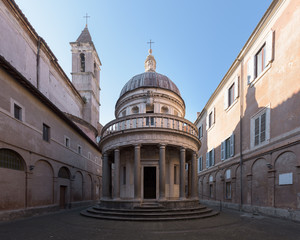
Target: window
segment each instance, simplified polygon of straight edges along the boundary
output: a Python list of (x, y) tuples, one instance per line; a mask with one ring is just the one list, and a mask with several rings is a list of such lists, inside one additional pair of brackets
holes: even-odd
[(233, 103), (235, 98), (234, 93), (234, 82), (228, 90), (228, 106), (231, 106)]
[(202, 156), (198, 158), (198, 172), (201, 172), (203, 169), (202, 165), (203, 167), (202, 163), (203, 165), (203, 159)]
[(226, 182), (226, 199), (231, 199), (231, 182)]
[(9, 149), (0, 149), (0, 168), (6, 168), (10, 169), (24, 171), (25, 169), (24, 165), (25, 167), (24, 161), (20, 155), (14, 151), (13, 151)]
[(82, 53), (80, 55), (80, 70), (81, 72), (85, 72), (85, 55), (86, 54)]
[(254, 67), (255, 71), (255, 78), (261, 74), (265, 68), (266, 66), (265, 45), (265, 43), (255, 56), (255, 69)]
[(266, 108), (262, 110), (251, 119), (251, 147), (259, 146), (260, 145), (266, 143), (269, 139), (270, 124), (269, 113), (270, 110), (268, 106), (267, 108)]
[(266, 113), (263, 113), (263, 114), (255, 119), (255, 132), (254, 145), (256, 146), (264, 142), (266, 138), (266, 131), (265, 133), (266, 125)]
[(146, 107), (146, 113), (154, 113), (154, 105), (152, 104), (147, 104)]
[(212, 150), (206, 153), (206, 168), (213, 166), (214, 166), (215, 163), (214, 158), (214, 149), (212, 149)]
[(95, 61), (94, 64), (94, 74), (96, 78), (97, 69), (97, 65)]
[(14, 105), (14, 117), (19, 120), (22, 121), (22, 109), (19, 105), (15, 104)]
[(82, 152), (82, 148), (79, 144), (77, 150), (78, 150), (78, 154), (80, 154), (81, 156)]
[(43, 124), (43, 140), (49, 142), (50, 138), (50, 127), (45, 124)]
[(200, 140), (203, 136), (203, 124), (201, 124), (198, 130), (198, 136)]
[(221, 143), (221, 160), (224, 160), (234, 156), (234, 144), (235, 146), (234, 139), (234, 134), (231, 135), (231, 136)]
[(69, 148), (70, 146), (70, 138), (69, 138), (65, 136), (65, 147)]
[(91, 159), (91, 154), (92, 153), (88, 152), (88, 159)]
[(233, 83), (232, 81), (227, 89), (226, 87), (224, 98), (224, 108), (225, 110), (231, 106), (232, 106), (236, 99), (238, 98), (239, 94), (238, 90), (239, 82), (239, 76), (235, 76)]
[(70, 170), (69, 172), (68, 168), (64, 167), (61, 167), (59, 171), (58, 176), (60, 178), (70, 179)]
[(126, 168), (124, 165), (123, 170), (123, 185), (126, 185)]
[(209, 115), (209, 122), (208, 120), (209, 124), (208, 124), (210, 128), (212, 126), (212, 122), (213, 118), (212, 120), (213, 116), (212, 118), (212, 112), (210, 112)]
[(209, 112), (209, 113), (206, 118), (206, 129), (208, 129), (212, 127), (215, 122), (215, 110), (214, 108), (210, 111)]
[(267, 68), (267, 67), (271, 65), (268, 63), (272, 62), (273, 58), (273, 46), (274, 40), (273, 42), (274, 35), (273, 37), (274, 33), (272, 30), (266, 35), (265, 39), (259, 47), (255, 52), (256, 53), (252, 55), (248, 61), (247, 68), (247, 80), (249, 85), (253, 80), (254, 80), (258, 78)]
[(226, 180), (231, 179), (231, 169), (227, 169), (225, 173), (225, 176)]

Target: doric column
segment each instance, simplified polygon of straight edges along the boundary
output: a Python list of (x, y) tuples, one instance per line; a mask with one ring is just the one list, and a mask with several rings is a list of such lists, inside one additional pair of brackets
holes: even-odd
[(197, 169), (196, 154), (194, 151), (192, 154), (191, 171), (192, 178), (191, 181), (191, 196), (192, 198), (196, 198), (197, 196)]
[(114, 163), (115, 167), (114, 178), (114, 197), (115, 199), (119, 199), (120, 197), (120, 151), (119, 149), (115, 149), (114, 152)]
[(104, 153), (103, 156), (102, 161), (103, 159), (102, 176), (102, 196), (104, 199), (109, 197), (109, 188), (110, 182), (108, 178), (110, 175), (108, 171), (109, 171), (108, 161), (108, 157), (107, 153)]
[(180, 198), (183, 199), (185, 198), (185, 158), (186, 152), (185, 148), (181, 148), (180, 151)]
[(135, 145), (134, 150), (134, 198), (136, 199), (140, 199), (141, 197), (141, 185), (140, 168), (140, 145)]
[(164, 199), (165, 197), (165, 151), (166, 147), (163, 143), (161, 146), (160, 144), (160, 148), (159, 169), (159, 197), (160, 199)]

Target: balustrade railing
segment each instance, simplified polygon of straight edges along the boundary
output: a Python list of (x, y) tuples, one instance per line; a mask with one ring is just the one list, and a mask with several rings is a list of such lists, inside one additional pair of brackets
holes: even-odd
[(190, 134), (198, 138), (198, 131), (195, 125), (186, 119), (170, 115), (152, 114), (138, 114), (134, 115), (131, 115), (113, 120), (104, 126), (101, 133), (101, 139), (111, 134), (126, 130), (144, 128), (156, 128), (171, 129)]

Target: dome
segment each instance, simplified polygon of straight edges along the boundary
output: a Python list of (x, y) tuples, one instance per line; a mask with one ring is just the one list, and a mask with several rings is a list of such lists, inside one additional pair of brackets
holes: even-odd
[(160, 88), (164, 89), (169, 90), (181, 96), (180, 92), (176, 85), (166, 76), (158, 73), (149, 71), (150, 72), (145, 72), (141, 74), (139, 74), (131, 78), (125, 85), (121, 91), (120, 96), (120, 97), (124, 95), (126, 93), (134, 90), (140, 88), (152, 87), (153, 88)]

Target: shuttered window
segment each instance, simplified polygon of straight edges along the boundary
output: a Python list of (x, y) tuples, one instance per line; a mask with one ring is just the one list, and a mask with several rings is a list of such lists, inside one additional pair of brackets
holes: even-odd
[(221, 160), (224, 160), (234, 156), (234, 134), (231, 135), (231, 136), (221, 143)]
[(202, 156), (198, 158), (198, 172), (201, 172), (203, 170), (202, 163), (203, 165), (203, 160)]
[(213, 109), (209, 111), (209, 113), (206, 118), (206, 129), (208, 129), (212, 127), (214, 125), (215, 121), (215, 108), (213, 108)]
[(253, 80), (254, 80), (261, 75), (262, 72), (266, 69), (270, 62), (272, 62), (274, 54), (273, 51), (273, 46), (274, 42), (273, 40), (274, 36), (274, 32), (270, 31), (267, 35), (264, 42), (261, 45), (261, 46), (256, 53), (251, 56), (250, 57), (248, 61), (247, 68), (247, 80), (249, 85)]
[(256, 118), (255, 120), (255, 124), (254, 131), (255, 131), (254, 144), (256, 146), (262, 143), (266, 140), (266, 112)]
[(238, 98), (239, 94), (239, 76), (236, 76), (229, 86), (229, 87), (226, 88), (224, 96), (224, 108), (225, 110), (231, 106), (235, 101)]
[(212, 149), (212, 150), (206, 153), (206, 168), (210, 167), (215, 165), (214, 149)]

